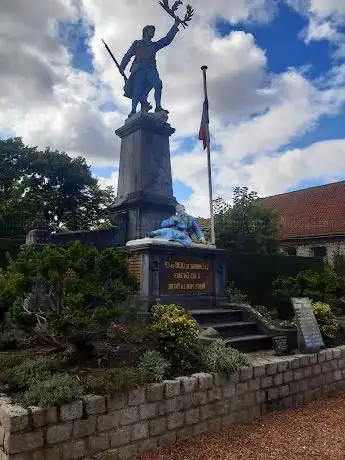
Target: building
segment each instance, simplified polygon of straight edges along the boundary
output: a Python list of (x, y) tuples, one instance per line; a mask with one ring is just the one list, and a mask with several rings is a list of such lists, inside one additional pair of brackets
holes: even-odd
[(280, 231), (281, 249), (285, 254), (309, 257), (313, 256), (322, 257), (331, 263), (336, 252), (345, 255), (345, 181), (324, 185), (268, 197), (260, 200), (264, 206), (276, 212), (280, 218)]

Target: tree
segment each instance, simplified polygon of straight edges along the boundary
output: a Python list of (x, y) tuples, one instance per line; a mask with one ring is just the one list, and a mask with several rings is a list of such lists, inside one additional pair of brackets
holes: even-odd
[(262, 207), (259, 200), (256, 192), (249, 192), (248, 187), (238, 187), (234, 189), (234, 195), (233, 206), (219, 198), (215, 201), (215, 222), (217, 246), (235, 252), (265, 254), (271, 254), (276, 252), (278, 244), (278, 217), (271, 211)]
[(0, 230), (0, 237), (23, 238), (29, 230), (30, 223), (38, 213), (42, 213), (51, 231), (89, 229), (95, 227), (108, 218), (108, 209), (114, 198), (114, 193), (111, 187), (103, 191), (99, 186), (97, 179), (93, 178), (90, 169), (83, 157), (71, 158), (66, 153), (48, 148), (42, 151), (35, 147), (26, 147), (20, 138), (5, 140), (0, 140), (0, 218), (2, 222)]
[(16, 325), (38, 333), (42, 333), (54, 342), (61, 343), (67, 342), (83, 345), (97, 335), (104, 335), (107, 329), (113, 321), (124, 315), (123, 303), (136, 292), (138, 287), (136, 278), (129, 273), (126, 253), (111, 248), (101, 251), (78, 242), (75, 242), (63, 247), (53, 247), (47, 246), (41, 251), (29, 246), (25, 247), (16, 258), (12, 258), (7, 268), (0, 272), (0, 305), (3, 311), (9, 311), (10, 320)]

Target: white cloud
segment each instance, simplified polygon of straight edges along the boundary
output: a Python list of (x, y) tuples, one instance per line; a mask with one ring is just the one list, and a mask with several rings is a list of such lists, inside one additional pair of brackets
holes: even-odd
[(92, 162), (110, 162), (111, 153), (116, 160), (118, 154), (119, 142), (114, 133), (114, 125), (120, 121), (118, 114), (104, 114), (99, 111), (99, 105), (106, 96), (105, 91), (99, 89), (99, 78), (71, 68), (71, 57), (66, 49), (57, 38), (57, 21), (75, 21), (80, 18), (72, 0), (50, 0), (46, 2), (35, 0), (28, 2), (17, 0), (2, 0), (0, 10), (0, 130), (21, 136), (26, 143), (43, 147), (49, 145), (60, 150), (65, 150), (74, 155), (84, 154)]
[[(220, 15), (234, 24), (240, 21), (268, 21), (274, 16), (276, 2), (272, 0), (198, 0), (195, 4), (196, 15), (190, 27), (180, 31), (173, 44), (158, 54), (158, 64), (164, 85), (163, 102), (171, 112), (170, 123), (178, 130), (170, 145), (174, 154), (184, 136), (196, 136), (199, 128), (203, 96), (200, 66), (206, 64), (210, 67), (208, 72), (212, 137), (221, 149), (212, 155), (216, 193), (229, 198), (235, 184), (248, 184), (265, 194), (284, 190), (304, 177), (320, 177), (324, 166), (326, 176), (330, 177), (344, 170), (341, 141), (335, 144), (316, 144), (303, 150), (288, 150), (284, 147), (316, 125), (321, 116), (337, 114), (345, 101), (345, 70), (341, 63), (316, 82), (312, 82), (294, 68), (276, 76), (269, 73), (266, 52), (258, 47), (253, 36), (238, 30), (221, 39), (213, 27), (215, 17)], [(75, 9), (73, 0), (26, 1), (2, 0), (0, 22), (0, 130), (22, 136), (27, 144), (52, 147), (76, 155), (84, 155), (93, 165), (118, 167), (119, 141), (114, 132), (124, 121), (129, 110), (129, 101), (122, 96), (123, 80), (100, 41), (103, 37), (120, 60), (133, 40), (140, 38), (143, 26), (150, 23), (156, 24), (158, 38), (166, 33), (174, 21), (160, 8), (157, 0), (81, 0), (81, 10)], [(208, 209), (208, 193), (206, 156), (199, 144), (191, 154), (172, 156), (173, 176), (192, 188), (193, 192), (186, 203), (193, 214), (207, 215)], [(328, 39), (338, 44), (338, 57), (342, 52), (339, 25), (345, 9), (345, 1), (289, 0), (290, 4), (311, 18), (305, 40)], [(57, 36), (57, 21), (76, 21), (80, 19), (87, 30), (92, 26), (95, 30), (89, 42), (95, 73), (91, 75), (72, 68), (72, 57)], [(117, 171), (109, 178), (100, 178), (101, 184), (117, 187)], [(103, 114), (99, 107), (106, 102), (115, 103), (117, 110)], [(313, 155), (319, 159), (316, 166), (311, 164)]]
[(336, 46), (334, 54), (334, 58), (341, 59), (345, 57), (345, 35), (344, 31), (345, 21), (345, 2), (342, 0), (285, 0), (288, 4), (307, 17), (309, 21), (308, 25), (302, 34), (306, 42), (327, 40)]
[(115, 193), (116, 193), (118, 185), (118, 171), (113, 171), (110, 177), (104, 177), (102, 176), (98, 177), (99, 184), (102, 188), (111, 187), (114, 189)]

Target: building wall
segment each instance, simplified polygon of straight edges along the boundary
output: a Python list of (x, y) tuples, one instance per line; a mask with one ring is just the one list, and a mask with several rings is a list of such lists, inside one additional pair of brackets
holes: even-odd
[(232, 424), (248, 422), (270, 411), (296, 407), (333, 392), (345, 391), (345, 346), (336, 348), (324, 350), (317, 354), (262, 358), (234, 373), (230, 377), (202, 373), (154, 384), (109, 398), (101, 396), (85, 396), (82, 400), (63, 406), (46, 410), (32, 407), (27, 410), (12, 404), (7, 397), (0, 397), (0, 460), (69, 460), (114, 459), (129, 460), (138, 453), (148, 451), (210, 431), (216, 431)]
[(313, 257), (314, 253), (313, 248), (318, 247), (325, 247), (327, 252), (325, 259), (327, 262), (332, 263), (334, 255), (339, 251), (340, 254), (345, 255), (345, 238), (340, 239), (331, 241), (323, 240), (313, 240), (302, 242), (284, 242), (281, 247), (281, 252), (286, 253), (287, 248), (296, 248), (296, 256), (305, 257)]

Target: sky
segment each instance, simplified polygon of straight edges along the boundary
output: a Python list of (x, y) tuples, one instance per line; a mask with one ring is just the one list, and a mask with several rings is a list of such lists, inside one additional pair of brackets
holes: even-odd
[[(197, 216), (208, 216), (207, 157), (198, 138), (203, 100), (201, 65), (208, 65), (208, 84), (212, 146), (212, 168), (214, 195), (230, 200), (235, 186), (246, 186), (264, 196), (345, 179), (345, 0), (189, 0), (196, 12), (189, 28), (180, 31), (172, 44), (157, 55), (158, 68), (163, 82), (163, 104), (169, 111), (169, 123), (177, 130), (170, 142), (175, 197), (186, 205), (188, 212)], [(156, 24), (158, 38), (164, 36), (174, 22), (155, 0), (0, 0), (0, 137), (21, 136), (25, 144), (43, 147), (49, 146), (74, 156), (84, 156), (102, 185), (117, 187), (120, 141), (114, 133), (124, 122), (130, 110), (130, 101), (123, 96), (123, 80), (101, 42), (102, 37), (108, 44), (119, 61), (134, 40), (141, 38), (142, 28), (147, 24)], [(179, 8), (180, 17), (185, 15), (185, 4)]]

